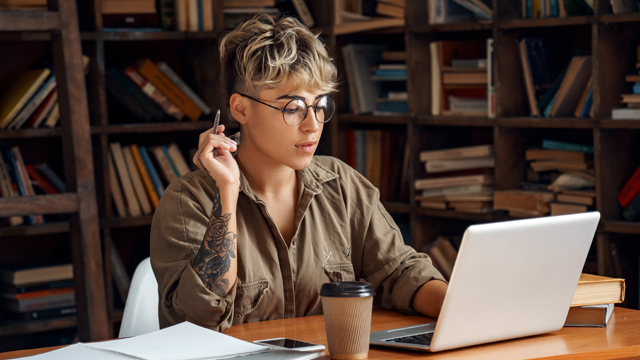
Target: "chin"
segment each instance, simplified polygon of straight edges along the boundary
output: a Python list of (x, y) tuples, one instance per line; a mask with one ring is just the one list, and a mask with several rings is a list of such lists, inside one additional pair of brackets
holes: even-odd
[(289, 164), (289, 167), (293, 168), (295, 170), (301, 170), (307, 168), (310, 164), (313, 158), (313, 154), (309, 156), (302, 159), (297, 159), (297, 161), (295, 161)]

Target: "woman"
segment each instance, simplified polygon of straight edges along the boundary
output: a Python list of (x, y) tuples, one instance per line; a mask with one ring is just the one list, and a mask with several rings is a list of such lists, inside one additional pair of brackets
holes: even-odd
[(220, 49), (231, 114), (240, 123), (241, 131), (230, 138), (223, 135), (224, 125), (214, 135), (210, 129), (200, 135), (199, 148), (193, 160), (200, 170), (185, 175), (170, 184), (160, 202), (153, 220), (151, 232), (151, 262), (159, 285), (160, 301), (159, 306), (160, 326), (164, 327), (186, 320), (222, 331), (237, 323), (295, 317), (322, 313), (319, 289), (324, 282), (365, 280), (372, 283), (376, 291), (375, 301), (384, 308), (437, 317), (446, 291), (446, 284), (427, 256), (405, 245), (397, 226), (380, 203), (378, 190), (352, 168), (332, 157), (314, 156), (324, 125), (335, 113), (335, 101), (328, 95), (336, 90), (336, 69), (319, 39), (295, 19), (285, 18), (276, 21), (262, 15), (240, 26), (222, 39)]

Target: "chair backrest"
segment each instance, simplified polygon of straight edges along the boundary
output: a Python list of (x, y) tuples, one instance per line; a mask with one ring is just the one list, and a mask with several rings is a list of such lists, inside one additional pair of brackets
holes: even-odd
[(119, 334), (119, 338), (136, 336), (154, 331), (159, 330), (158, 307), (158, 287), (156, 279), (151, 267), (150, 258), (145, 258), (137, 267), (134, 273), (131, 283), (125, 306)]

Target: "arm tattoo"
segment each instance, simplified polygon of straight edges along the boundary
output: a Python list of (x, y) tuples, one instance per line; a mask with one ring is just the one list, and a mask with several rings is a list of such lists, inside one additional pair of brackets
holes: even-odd
[(230, 285), (228, 280), (223, 278), (230, 268), (231, 258), (235, 258), (235, 249), (234, 240), (238, 237), (234, 233), (228, 230), (228, 225), (231, 219), (232, 214), (230, 213), (223, 215), (220, 200), (220, 192), (214, 181), (215, 195), (213, 202), (213, 209), (205, 235), (203, 242), (192, 263), (193, 268), (206, 287), (220, 297), (225, 297)]

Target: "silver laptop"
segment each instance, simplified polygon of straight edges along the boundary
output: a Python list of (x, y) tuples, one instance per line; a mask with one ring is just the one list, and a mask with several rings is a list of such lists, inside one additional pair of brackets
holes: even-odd
[(370, 344), (433, 352), (540, 334), (562, 329), (600, 217), (598, 212), (585, 213), (501, 222), (469, 226), (464, 235), (438, 321), (410, 327), (371, 332)]

